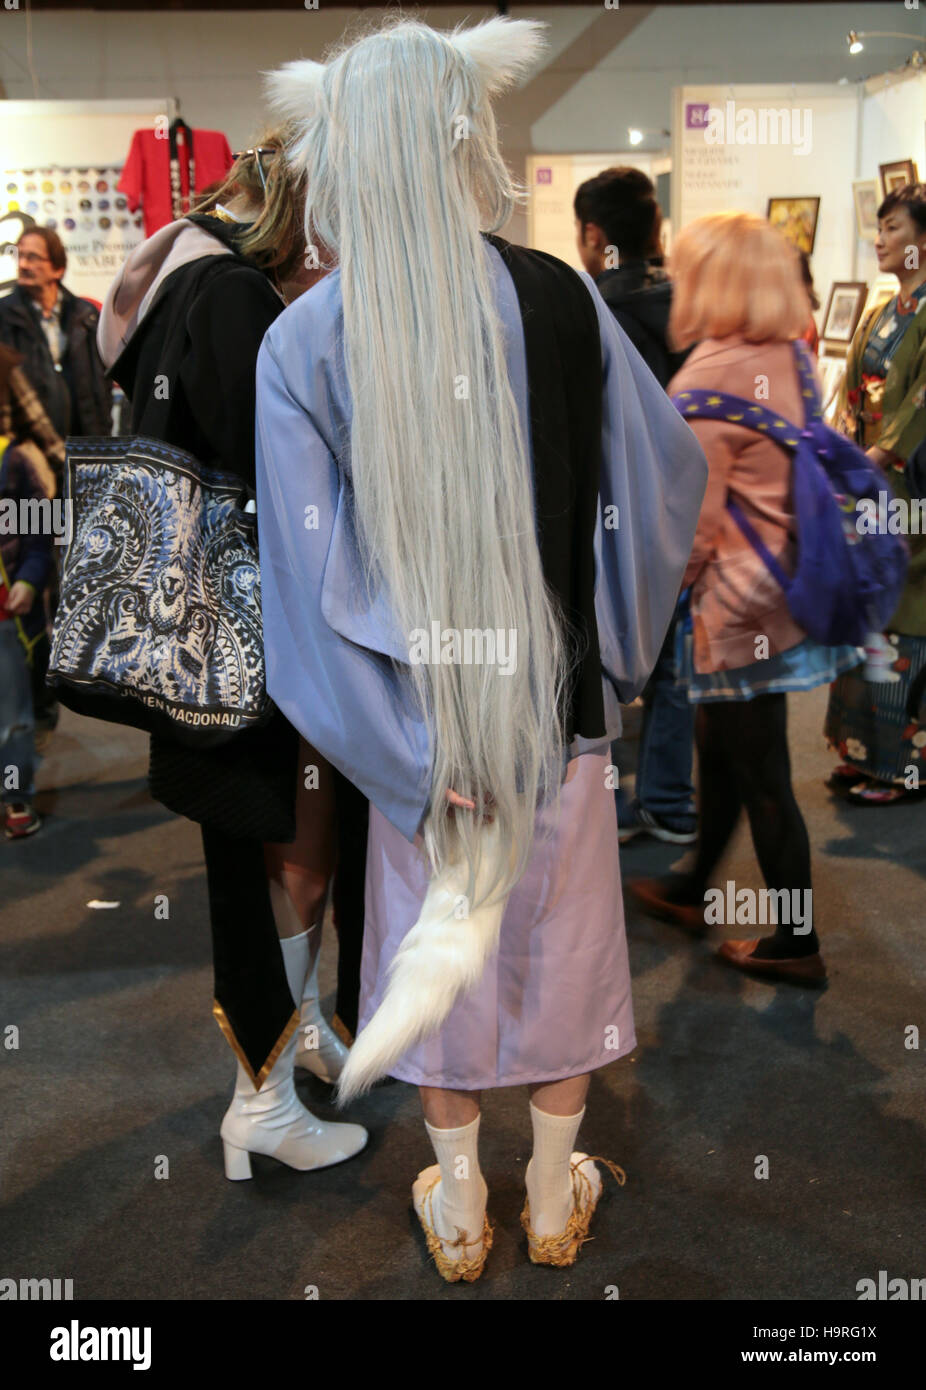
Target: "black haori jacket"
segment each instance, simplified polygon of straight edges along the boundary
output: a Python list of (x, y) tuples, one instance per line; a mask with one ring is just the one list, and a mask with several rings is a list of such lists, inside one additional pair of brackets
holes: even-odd
[(574, 737), (597, 738), (605, 734), (601, 665), (595, 610), (594, 536), (597, 523), (603, 387), (600, 333), (596, 311), (588, 290), (571, 267), (546, 253), (512, 245), (492, 234), (487, 239), (498, 249), (511, 275), (517, 294), (525, 333), (535, 504), (539, 544), (545, 580), (557, 598), (580, 657), (568, 690), (565, 717), (567, 745)]

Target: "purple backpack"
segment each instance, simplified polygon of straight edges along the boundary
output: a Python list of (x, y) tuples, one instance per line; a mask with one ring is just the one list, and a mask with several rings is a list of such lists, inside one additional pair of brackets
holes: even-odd
[(671, 398), (682, 416), (724, 420), (764, 433), (793, 453), (792, 494), (797, 523), (797, 565), (793, 577), (789, 577), (758, 535), (736, 501), (728, 499), (727, 508), (748, 541), (783, 588), (791, 615), (813, 640), (826, 645), (863, 645), (867, 633), (883, 630), (897, 607), (905, 582), (910, 552), (901, 536), (886, 533), (861, 534), (857, 527), (859, 498), (872, 498), (877, 509), (879, 493), (892, 492), (885, 476), (856, 444), (822, 421), (817, 383), (805, 344), (794, 342), (797, 368), (806, 405), (803, 428), (750, 401), (720, 392), (692, 389)]

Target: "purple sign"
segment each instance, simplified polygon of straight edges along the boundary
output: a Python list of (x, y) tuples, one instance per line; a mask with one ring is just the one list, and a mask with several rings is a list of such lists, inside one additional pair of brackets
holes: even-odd
[(710, 104), (706, 103), (686, 103), (685, 112), (685, 129), (704, 129), (709, 123), (709, 116)]
[(552, 184), (552, 169), (549, 167), (539, 167), (536, 172), (536, 182), (539, 184)]

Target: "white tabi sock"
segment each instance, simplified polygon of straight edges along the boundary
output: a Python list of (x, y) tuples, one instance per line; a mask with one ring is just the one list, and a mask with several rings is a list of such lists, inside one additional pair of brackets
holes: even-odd
[(531, 1226), (538, 1237), (561, 1234), (573, 1209), (573, 1187), (570, 1162), (577, 1134), (585, 1112), (584, 1108), (574, 1116), (557, 1116), (541, 1111), (531, 1101), (530, 1108), (533, 1131), (533, 1154), (525, 1173)]
[[(487, 1186), (481, 1173), (478, 1156), (478, 1138), (480, 1118), (479, 1114), (469, 1125), (452, 1129), (437, 1129), (425, 1121), (425, 1126), (441, 1171), (441, 1181), (433, 1200), (434, 1229), (438, 1236), (453, 1241), (456, 1237), (456, 1226), (467, 1232), (467, 1242), (478, 1242), (482, 1238), (487, 1191)], [(462, 1252), (472, 1256), (474, 1251)]]

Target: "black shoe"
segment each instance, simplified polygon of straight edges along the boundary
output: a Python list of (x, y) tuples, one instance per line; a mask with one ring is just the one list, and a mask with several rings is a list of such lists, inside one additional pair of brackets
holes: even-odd
[(642, 834), (648, 834), (661, 841), (674, 844), (689, 845), (697, 842), (697, 830), (695, 821), (670, 820), (658, 817), (635, 802), (631, 807), (623, 825), (619, 824), (618, 835), (619, 844), (623, 844)]

